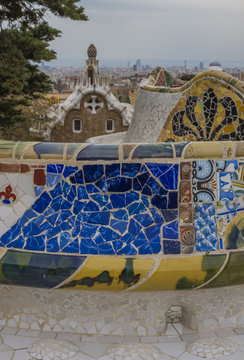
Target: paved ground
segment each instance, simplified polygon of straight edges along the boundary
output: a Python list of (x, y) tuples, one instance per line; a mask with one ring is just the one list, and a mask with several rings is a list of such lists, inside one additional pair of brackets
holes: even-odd
[(198, 333), (188, 329), (179, 324), (168, 325), (167, 332), (161, 336), (145, 337), (129, 336), (123, 337), (117, 336), (87, 336), (71, 333), (65, 333), (43, 332), (32, 330), (18, 330), (10, 328), (2, 328), (0, 332), (0, 360), (31, 360), (35, 359), (44, 360), (112, 360), (129, 360), (133, 359), (138, 360), (170, 360), (174, 359), (185, 360), (215, 359), (226, 360), (244, 360), (244, 328), (239, 328), (235, 329), (227, 328), (223, 330), (214, 332), (204, 332)]

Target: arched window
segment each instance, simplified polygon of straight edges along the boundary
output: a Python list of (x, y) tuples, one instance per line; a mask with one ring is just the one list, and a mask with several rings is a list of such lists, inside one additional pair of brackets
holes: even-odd
[(105, 125), (105, 131), (108, 132), (114, 132), (114, 119), (107, 119)]
[(74, 133), (81, 133), (82, 131), (82, 120), (80, 119), (73, 119), (72, 129)]

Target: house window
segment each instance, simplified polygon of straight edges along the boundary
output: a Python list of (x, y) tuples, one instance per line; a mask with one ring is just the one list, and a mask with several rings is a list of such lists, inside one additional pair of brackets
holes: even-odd
[(73, 131), (74, 133), (78, 133), (82, 132), (82, 120), (80, 119), (74, 119), (73, 122)]
[(105, 127), (105, 131), (108, 132), (113, 132), (114, 130), (114, 119), (107, 119), (106, 122)]

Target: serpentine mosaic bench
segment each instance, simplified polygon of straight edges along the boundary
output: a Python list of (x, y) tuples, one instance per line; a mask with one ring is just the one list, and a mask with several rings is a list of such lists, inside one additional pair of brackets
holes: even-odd
[(112, 290), (135, 290), (142, 291), (205, 288), (240, 284), (244, 283), (244, 142), (191, 142), (143, 144), (100, 145), (49, 143), (33, 143), (0, 141), (0, 284), (19, 285), (44, 288)]

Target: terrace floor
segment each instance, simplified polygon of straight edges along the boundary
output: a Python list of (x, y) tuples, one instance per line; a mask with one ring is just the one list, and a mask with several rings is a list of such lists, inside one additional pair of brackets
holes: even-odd
[(216, 331), (200, 332), (193, 331), (179, 324), (169, 324), (166, 333), (161, 336), (129, 336), (123, 337), (117, 336), (88, 336), (71, 333), (42, 332), (35, 330), (29, 330), (9, 328), (1, 328), (0, 335), (0, 360), (31, 360), (35, 359), (44, 360), (112, 360), (142, 360), (171, 360), (175, 359), (184, 360), (216, 359), (225, 360), (244, 360), (244, 328), (227, 328), (223, 330)]

